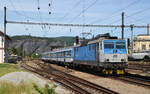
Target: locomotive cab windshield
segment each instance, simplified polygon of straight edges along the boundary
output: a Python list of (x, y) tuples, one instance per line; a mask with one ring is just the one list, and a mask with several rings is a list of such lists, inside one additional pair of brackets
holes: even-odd
[(126, 54), (127, 50), (126, 52), (126, 44), (125, 40), (119, 40), (121, 41), (116, 40), (112, 40), (110, 43), (110, 40), (105, 40), (104, 43), (104, 48), (103, 46), (104, 50), (104, 54)]
[(126, 47), (125, 42), (116, 42), (116, 48), (119, 49), (126, 49)]

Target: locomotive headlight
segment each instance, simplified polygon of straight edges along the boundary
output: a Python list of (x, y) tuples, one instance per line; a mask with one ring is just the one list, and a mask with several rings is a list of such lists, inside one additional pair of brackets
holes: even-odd
[(104, 60), (107, 62), (109, 62), (109, 59)]
[(109, 59), (105, 59), (105, 62), (109, 62)]
[(124, 60), (126, 59), (121, 59), (122, 62), (126, 61)]

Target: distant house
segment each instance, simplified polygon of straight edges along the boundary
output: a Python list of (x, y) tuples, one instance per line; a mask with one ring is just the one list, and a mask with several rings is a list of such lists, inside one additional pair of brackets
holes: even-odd
[(147, 34), (143, 34), (139, 35), (135, 38), (134, 37), (133, 44), (133, 52), (137, 52), (146, 51), (150, 51), (150, 26), (149, 24), (148, 33)]
[(6, 35), (6, 44), (5, 42), (6, 45), (5, 46), (6, 48), (4, 52), (4, 34), (1, 30), (0, 32), (0, 63), (3, 63), (9, 61), (7, 60), (9, 55), (8, 50), (8, 44), (11, 39)]

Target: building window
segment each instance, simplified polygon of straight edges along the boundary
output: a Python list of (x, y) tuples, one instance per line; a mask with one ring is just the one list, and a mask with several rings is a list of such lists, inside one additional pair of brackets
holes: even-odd
[(3, 44), (4, 40), (2, 37), (2, 42)]
[(142, 50), (146, 50), (146, 45), (142, 45)]

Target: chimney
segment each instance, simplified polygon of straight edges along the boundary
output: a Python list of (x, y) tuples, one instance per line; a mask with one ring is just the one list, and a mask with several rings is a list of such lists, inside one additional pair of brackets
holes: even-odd
[(147, 34), (150, 35), (150, 24), (148, 24), (147, 30)]

